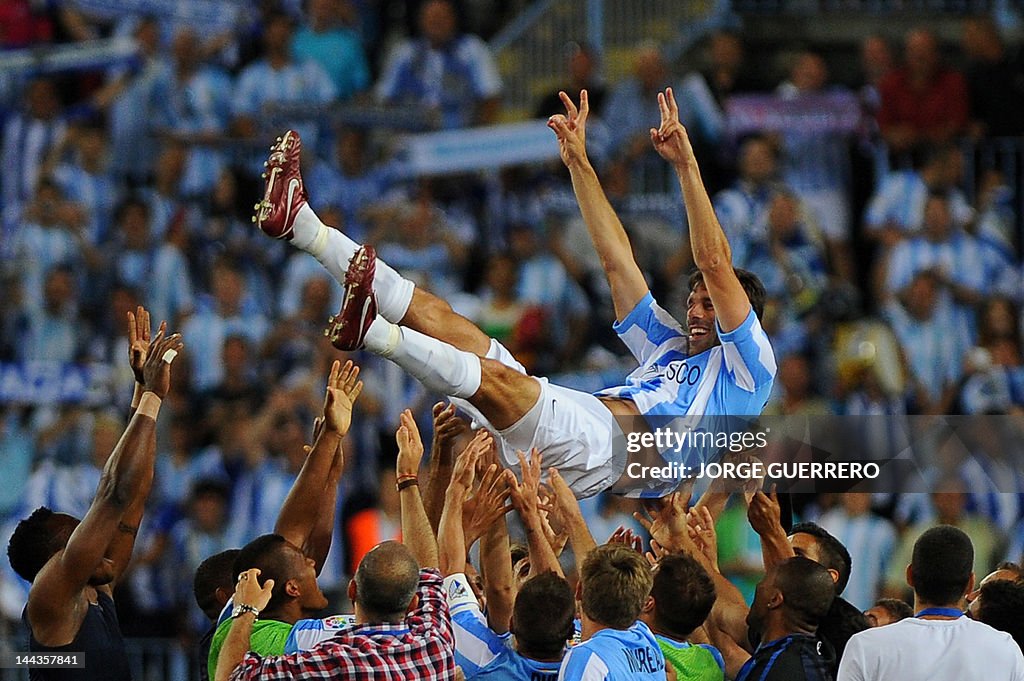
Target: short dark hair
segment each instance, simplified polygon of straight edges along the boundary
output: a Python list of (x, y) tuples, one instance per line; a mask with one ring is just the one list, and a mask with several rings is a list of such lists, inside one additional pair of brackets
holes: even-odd
[(834, 584), (827, 568), (823, 565), (803, 556), (795, 556), (784, 561), (775, 567), (775, 585), (782, 594), (784, 607), (809, 625), (816, 626), (829, 611), (835, 596)]
[(203, 478), (194, 483), (190, 493), (190, 496), (193, 500), (203, 496), (212, 495), (219, 497), (222, 501), (226, 502), (230, 500), (230, 489), (226, 483), (218, 479), (212, 478)]
[(594, 549), (588, 553), (580, 568), (581, 606), (584, 613), (593, 620), (608, 627), (627, 630), (636, 621), (650, 592), (653, 580), (650, 568), (645, 559), (638, 552), (619, 544), (605, 544)]
[(978, 612), (978, 620), (996, 629), (1009, 633), (1020, 648), (1024, 651), (1024, 582), (1007, 580), (997, 580), (988, 582), (981, 587), (980, 594), (981, 603)]
[(994, 571), (1006, 571), (1013, 572), (1015, 576), (1014, 581), (1024, 581), (1024, 567), (1017, 563), (1012, 561), (1003, 561), (997, 564)]
[(545, 659), (558, 657), (574, 633), (575, 599), (572, 589), (567, 581), (551, 571), (530, 578), (523, 584), (515, 598), (513, 613), (514, 632), (519, 649), (532, 657)]
[(914, 615), (913, 610), (911, 606), (903, 600), (895, 598), (884, 598), (877, 601), (873, 607), (881, 607), (889, 614), (893, 622), (902, 620)]
[(956, 604), (966, 592), (973, 570), (974, 548), (969, 536), (959, 529), (949, 525), (940, 525), (924, 532), (914, 544), (910, 569), (914, 591), (920, 599), (934, 605)]
[(714, 583), (708, 573), (698, 561), (688, 554), (671, 554), (660, 559), (653, 578), (651, 594), (654, 598), (654, 619), (657, 626), (679, 640), (685, 639), (707, 619), (716, 600), (716, 592)]
[(510, 548), (511, 562), (513, 566), (523, 559), (529, 557), (529, 551), (527, 545), (517, 542), (511, 544)]
[(217, 618), (220, 606), (216, 598), (216, 591), (222, 588), (228, 591), (232, 591), (236, 580), (234, 576), (234, 563), (240, 553), (240, 549), (229, 549), (213, 555), (202, 561), (196, 570), (193, 582), (193, 593), (196, 601), (201, 610), (214, 622)]
[(395, 621), (403, 618), (416, 592), (419, 581), (419, 565), (407, 547), (397, 541), (387, 541), (380, 544), (366, 554), (358, 565), (354, 578), (356, 585), (358, 601), (366, 613), (386, 621)]
[[(734, 271), (742, 286), (758, 319), (762, 317), (767, 296), (766, 289), (757, 275), (747, 270), (734, 267)], [(691, 293), (697, 286), (704, 283), (704, 275), (700, 270), (696, 270), (689, 276), (688, 288)]]
[(297, 576), (293, 574), (292, 564), (286, 553), (289, 542), (279, 534), (267, 534), (256, 538), (244, 546), (237, 555), (232, 567), (232, 581), (237, 581), (240, 574), (250, 569), (256, 568), (260, 570), (260, 579), (262, 583), (269, 579), (275, 580), (271, 598), (264, 610), (269, 612), (277, 609), (287, 600), (286, 585), (288, 580)]
[(54, 555), (66, 546), (66, 540), (61, 538), (53, 529), (53, 521), (57, 514), (47, 507), (43, 506), (36, 509), (26, 518), (19, 522), (9, 541), (7, 553), (11, 566), (18, 575), (29, 582), (33, 582), (38, 573)]
[(811, 522), (802, 522), (794, 525), (787, 535), (790, 536), (800, 533), (807, 534), (815, 538), (818, 547), (822, 565), (829, 569), (836, 570), (839, 579), (835, 582), (835, 594), (842, 594), (849, 580), (852, 566), (852, 559), (848, 550), (839, 540), (818, 524)]

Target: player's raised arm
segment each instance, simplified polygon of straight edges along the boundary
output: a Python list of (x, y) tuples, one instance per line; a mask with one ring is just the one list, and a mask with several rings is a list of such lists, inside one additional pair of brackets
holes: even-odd
[(327, 385), (323, 415), (311, 449), (281, 509), (275, 527), (275, 532), (302, 549), (305, 554), (316, 562), (318, 574), (322, 568), (330, 548), (336, 510), (337, 488), (343, 469), (342, 440), (350, 428), (353, 406), (362, 390), (363, 382), (358, 380), (359, 368), (348, 360), (343, 367), (337, 359), (332, 365)]
[(567, 114), (550, 117), (548, 124), (558, 137), (561, 158), (569, 170), (573, 187), (581, 212), (610, 285), (616, 319), (622, 321), (629, 313), (648, 293), (647, 283), (635, 260), (626, 232), (603, 191), (595, 171), (588, 158), (585, 146), (585, 130), (589, 109), (587, 91), (580, 92), (580, 104), (578, 108), (566, 93), (561, 92), (560, 96), (566, 107)]
[(711, 201), (702, 181), (697, 163), (686, 130), (680, 122), (678, 109), (672, 89), (658, 95), (661, 124), (659, 129), (650, 131), (652, 142), (659, 154), (673, 166), (680, 184), (688, 220), (692, 252), (695, 265), (703, 273), (704, 281), (713, 304), (719, 325), (724, 332), (733, 331), (741, 325), (751, 310), (749, 299), (733, 269), (730, 246), (714, 212)]
[(134, 517), (129, 517), (135, 509), (141, 509), (150, 490), (154, 473), (156, 420), (162, 400), (170, 388), (170, 361), (183, 348), (179, 334), (164, 339), (161, 332), (156, 338), (144, 366), (145, 389), (135, 414), (105, 465), (94, 499), (84, 518), (72, 532), (65, 549), (47, 563), (33, 582), (28, 601), (28, 616), (36, 639), (55, 641), (62, 638), (76, 596), (88, 583), (108, 585), (119, 577), (129, 562), (136, 527), (126, 523), (138, 523), (141, 511)]

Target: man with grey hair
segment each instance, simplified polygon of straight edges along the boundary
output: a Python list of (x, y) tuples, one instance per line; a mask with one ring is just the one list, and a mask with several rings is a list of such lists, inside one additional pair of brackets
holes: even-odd
[(259, 583), (260, 568), (250, 569), (240, 574), (234, 598), (233, 625), (217, 660), (215, 681), (322, 679), (342, 678), (369, 681), (416, 677), (425, 681), (455, 681), (454, 634), (440, 572), (437, 543), (419, 493), (418, 474), (424, 448), (410, 410), (402, 413), (396, 438), (399, 450), (396, 471), (397, 486), (401, 502), (403, 544), (392, 540), (378, 545), (363, 558), (348, 586), (348, 595), (355, 607), (355, 624), (341, 623), (342, 617), (306, 621), (321, 625), (302, 632), (303, 644), (296, 649), (296, 631), (291, 632), (284, 655), (262, 657), (250, 651), (250, 636), (261, 611), (270, 604), (275, 580), (268, 574), (265, 582)]

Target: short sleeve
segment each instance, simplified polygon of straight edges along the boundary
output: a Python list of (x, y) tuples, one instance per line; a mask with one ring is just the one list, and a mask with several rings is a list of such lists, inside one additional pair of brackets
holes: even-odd
[(559, 671), (558, 681), (604, 681), (609, 675), (609, 670), (604, 661), (587, 646), (580, 646), (571, 649), (566, 653)]
[(679, 323), (666, 311), (657, 304), (649, 291), (622, 321), (613, 324), (613, 329), (637, 360), (642, 364), (652, 357), (660, 347), (677, 339), (680, 345), (679, 350), (685, 353), (687, 344), (685, 333)]
[(491, 630), (465, 575), (455, 574), (445, 578), (445, 592), (451, 614), (455, 640), (455, 663), (463, 670), (467, 681), (473, 678), (502, 655), (507, 649), (504, 638)]
[(725, 366), (730, 377), (738, 387), (751, 393), (774, 380), (777, 368), (774, 353), (769, 340), (752, 308), (743, 323), (731, 332), (724, 332), (718, 326), (718, 335), (723, 347)]

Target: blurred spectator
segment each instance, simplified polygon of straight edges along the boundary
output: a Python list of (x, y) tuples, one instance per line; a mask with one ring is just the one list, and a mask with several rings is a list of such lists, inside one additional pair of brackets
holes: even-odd
[(928, 498), (935, 515), (934, 520), (916, 523), (904, 532), (889, 562), (889, 567), (885, 575), (884, 595), (896, 598), (906, 598), (908, 590), (906, 583), (906, 566), (910, 564), (914, 544), (925, 530), (938, 525), (953, 525), (968, 534), (974, 546), (974, 575), (986, 575), (996, 563), (995, 551), (999, 542), (995, 528), (987, 520), (965, 513), (967, 498), (963, 482), (955, 477), (947, 477), (938, 481)]
[(48, 271), (44, 281), (41, 305), (27, 307), (22, 313), (18, 326), (17, 359), (21, 361), (73, 362), (80, 357), (88, 337), (77, 317), (78, 309), (75, 278), (72, 268), (59, 264)]
[(798, 316), (807, 313), (817, 302), (826, 284), (826, 257), (824, 246), (808, 226), (801, 213), (799, 198), (785, 190), (778, 190), (771, 198), (768, 210), (766, 239), (752, 242), (745, 259), (733, 261), (759, 275), (769, 295), (788, 301)]
[(904, 65), (887, 76), (881, 83), (882, 101), (878, 116), (883, 137), (893, 152), (900, 153), (914, 150), (922, 145), (948, 142), (966, 130), (968, 122), (968, 95), (966, 82), (960, 73), (942, 64), (937, 39), (929, 30), (919, 28), (911, 31), (906, 36), (904, 48)]
[(401, 540), (401, 507), (399, 495), (396, 489), (396, 481), (395, 472), (392, 466), (382, 466), (378, 472), (379, 480), (376, 493), (369, 492), (348, 500), (342, 521), (344, 527), (345, 551), (347, 565), (346, 574), (353, 574), (363, 557), (380, 542), (390, 540)]
[(115, 283), (147, 291), (147, 306), (154, 320), (165, 321), (172, 325), (192, 310), (193, 300), (192, 286), (186, 261), (182, 253), (173, 244), (154, 239), (151, 228), (149, 205), (138, 198), (129, 197), (118, 207), (116, 215), (116, 230), (114, 234), (110, 273)]
[(961, 151), (953, 145), (944, 145), (931, 149), (925, 156), (918, 170), (896, 171), (884, 178), (870, 201), (865, 213), (864, 222), (869, 235), (880, 240), (884, 245), (890, 248), (907, 235), (920, 231), (924, 223), (925, 205), (931, 192), (943, 192), (947, 194), (955, 225), (962, 228), (974, 218), (974, 212), (959, 186), (963, 173), (963, 156)]
[(890, 301), (884, 308), (884, 316), (890, 324), (906, 355), (910, 375), (911, 393), (916, 397), (917, 413), (934, 414), (948, 413), (957, 393), (958, 383), (962, 374), (962, 360), (968, 341), (962, 334), (950, 330), (957, 329), (950, 304), (941, 299), (941, 282), (933, 269), (922, 269), (915, 273), (899, 299)]
[[(88, 224), (86, 237), (91, 244), (98, 246), (106, 242), (109, 237), (114, 209), (120, 198), (120, 188), (110, 169), (111, 162), (106, 134), (103, 128), (94, 123), (70, 125), (62, 141), (52, 152), (50, 165), (55, 165), (49, 174), (67, 197), (86, 212)], [(65, 158), (65, 151), (70, 151), (70, 157)]]
[(809, 361), (805, 356), (796, 354), (783, 357), (779, 362), (778, 378), (780, 387), (776, 399), (770, 400), (763, 413), (769, 415), (820, 416), (834, 413), (833, 408), (827, 400), (816, 394), (812, 380), (813, 376)]
[(202, 144), (218, 140), (223, 135), (229, 119), (231, 82), (227, 74), (200, 61), (201, 52), (196, 48), (199, 38), (193, 31), (187, 29), (178, 32), (174, 37), (171, 48), (171, 64), (160, 75), (154, 85), (154, 130), (157, 134), (170, 136), (193, 145), (185, 152), (187, 157), (178, 179), (181, 192), (188, 196), (204, 194), (216, 180), (225, 161), (220, 153)]
[(565, 112), (565, 107), (558, 93), (563, 91), (570, 95), (574, 102), (578, 102), (580, 91), (587, 89), (591, 116), (602, 117), (606, 93), (606, 89), (599, 79), (599, 57), (589, 45), (573, 42), (566, 44), (567, 56), (567, 80), (564, 85), (551, 91), (540, 99), (534, 111), (534, 117), (546, 119), (552, 115)]
[[(850, 241), (850, 158), (846, 136), (838, 132), (794, 128), (782, 130), (782, 176), (787, 185), (797, 192), (806, 205), (817, 226), (830, 244), (843, 244)], [(788, 80), (779, 85), (776, 93), (784, 99), (793, 100), (814, 96), (848, 92), (844, 88), (829, 85), (828, 65), (820, 53), (805, 51), (797, 55)], [(836, 265), (843, 276), (849, 277), (851, 264), (837, 258)]]
[(750, 525), (747, 518), (747, 507), (740, 495), (731, 495), (724, 510), (718, 519), (716, 525), (718, 541), (718, 557), (721, 573), (735, 585), (747, 603), (752, 602), (757, 584), (764, 573), (760, 538)]
[(41, 43), (47, 43), (53, 39), (54, 27), (46, 5), (30, 0), (9, 0), (0, 5), (0, 25), (3, 29), (0, 33), (0, 49), (13, 49), (31, 47)]
[(173, 518), (179, 518), (183, 512), (180, 506), (185, 503), (195, 484), (201, 480), (219, 480), (227, 484), (228, 476), (220, 452), (216, 447), (198, 448), (201, 433), (195, 416), (191, 414), (175, 414), (168, 427), (168, 446), (166, 451), (160, 451), (155, 464), (154, 488), (151, 497), (162, 514), (168, 514)]
[(172, 526), (168, 533), (167, 544), (168, 550), (162, 561), (173, 566), (175, 600), (178, 614), (187, 624), (186, 630), (197, 637), (208, 627), (208, 618), (198, 609), (193, 593), (192, 584), (196, 569), (203, 560), (231, 547), (227, 533), (229, 490), (225, 484), (218, 480), (200, 479), (194, 485), (188, 498), (186, 515)]
[(440, 127), (448, 129), (496, 123), (499, 109), (499, 97), (502, 86), (494, 60), (486, 44), (476, 36), (458, 33), (456, 11), (450, 0), (428, 0), (420, 6), (418, 18), (421, 38), (407, 41), (396, 48), (389, 57), (375, 88), (376, 97), (386, 104), (419, 106), (440, 116)]
[(971, 132), (974, 137), (1006, 137), (1024, 134), (1024, 118), (1018, 113), (1024, 110), (1024, 61), (1019, 53), (1012, 55), (991, 17), (980, 16), (965, 19), (962, 40), (962, 51), (967, 60), (966, 76), (970, 99), (970, 107), (972, 123)]
[(978, 319), (978, 344), (968, 352), (965, 363), (967, 376), (960, 395), (960, 403), (965, 414), (985, 414), (1019, 412), (1024, 409), (1024, 345), (1017, 322), (1018, 310), (1012, 301), (1002, 296), (986, 300), (979, 308)]
[(860, 52), (860, 62), (862, 82), (860, 89), (860, 95), (864, 111), (868, 115), (870, 128), (867, 132), (872, 140), (878, 132), (876, 117), (881, 105), (881, 84), (894, 68), (894, 61), (890, 45), (886, 39), (878, 35), (867, 36), (862, 42)]
[(307, 24), (296, 33), (292, 46), (293, 56), (299, 61), (311, 60), (317, 62), (330, 77), (335, 87), (337, 100), (344, 101), (365, 90), (370, 85), (370, 72), (359, 35), (352, 27), (357, 18), (355, 9), (351, 0), (310, 0), (307, 4)]
[(198, 306), (195, 314), (185, 323), (182, 334), (190, 339), (187, 351), (191, 366), (194, 388), (199, 391), (211, 389), (223, 381), (224, 369), (222, 358), (224, 342), (229, 336), (237, 334), (247, 338), (253, 343), (260, 343), (267, 332), (267, 320), (254, 310), (251, 301), (246, 301), (246, 292), (242, 273), (235, 263), (221, 259), (214, 268), (211, 282), (212, 294)]
[(21, 502), (24, 489), (30, 473), (35, 453), (34, 438), (28, 422), (27, 409), (13, 404), (0, 406), (0, 476), (6, 483), (0, 487), (0, 526), (4, 523), (6, 518), (13, 517)]
[[(327, 104), (337, 97), (335, 85), (320, 65), (312, 60), (298, 61), (292, 57), (293, 21), (287, 14), (273, 13), (267, 16), (262, 39), (263, 53), (261, 58), (245, 67), (238, 75), (233, 96), (234, 130), (240, 137), (251, 138), (268, 132), (265, 121), (267, 107), (276, 104), (286, 104), (314, 106)], [(304, 120), (290, 123), (301, 135), (304, 146), (312, 151), (322, 150), (319, 145), (320, 137), (317, 123)], [(262, 169), (263, 154), (253, 157), (251, 167), (256, 173)], [(289, 124), (279, 120), (274, 129), (281, 130)]]
[(174, 226), (184, 227), (187, 215), (182, 195), (182, 182), (185, 175), (188, 158), (187, 147), (181, 142), (169, 138), (164, 144), (155, 162), (151, 185), (144, 188), (140, 193), (148, 205), (152, 239), (159, 241), (163, 240)]
[(713, 201), (716, 214), (729, 240), (735, 263), (746, 263), (749, 250), (754, 243), (766, 241), (769, 208), (775, 192), (779, 187), (777, 173), (778, 149), (767, 137), (754, 136), (747, 139), (739, 149), (739, 176), (734, 186), (715, 195)]
[(319, 214), (328, 206), (338, 207), (342, 212), (341, 221), (324, 223), (342, 230), (352, 239), (360, 241), (366, 237), (368, 231), (363, 210), (381, 199), (398, 181), (395, 164), (390, 162), (374, 163), (368, 148), (369, 141), (368, 130), (345, 126), (337, 131), (333, 148), (334, 154), (326, 160), (315, 160), (309, 174), (309, 184), (317, 188), (311, 202)]
[(40, 78), (31, 82), (25, 90), (24, 110), (10, 116), (4, 125), (0, 163), (9, 171), (4, 173), (2, 187), (3, 208), (2, 221), (9, 226), (19, 220), (24, 206), (36, 193), (41, 170), (48, 154), (66, 133), (66, 125), (55, 83), (48, 79)]
[(711, 193), (727, 187), (732, 160), (727, 150), (729, 145), (723, 144), (727, 131), (725, 108), (728, 97), (734, 94), (754, 92), (760, 89), (757, 82), (750, 75), (741, 38), (738, 34), (726, 31), (719, 31), (711, 35), (704, 64), (699, 70), (692, 71), (684, 77), (676, 98), (679, 104), (681, 121), (686, 125), (704, 178)]
[(510, 255), (494, 255), (486, 265), (486, 282), (481, 294), (481, 304), (473, 319), (474, 323), (488, 336), (505, 345), (513, 355), (518, 357), (518, 350), (514, 341), (517, 328), (527, 310), (527, 306), (519, 299), (516, 290), (516, 283), (518, 278), (517, 263)]
[(840, 505), (824, 513), (817, 522), (846, 546), (853, 558), (849, 580), (843, 594), (844, 598), (862, 610), (867, 609), (876, 600), (889, 564), (889, 560), (895, 548), (897, 536), (893, 524), (888, 520), (871, 512), (872, 494), (863, 492), (847, 492), (840, 495)]
[(609, 134), (609, 155), (619, 161), (631, 165), (643, 156), (653, 152), (649, 131), (658, 124), (657, 109), (637, 106), (637, 102), (655, 102), (657, 94), (671, 84), (669, 73), (660, 49), (654, 45), (642, 45), (633, 53), (631, 76), (615, 85), (609, 93), (604, 111), (604, 118)]
[(108, 83), (93, 96), (93, 103), (108, 114), (111, 145), (111, 158), (114, 172), (134, 185), (143, 183), (154, 167), (157, 145), (150, 135), (157, 80), (162, 77), (168, 67), (160, 50), (160, 28), (155, 18), (143, 16), (134, 28), (133, 35), (137, 51), (137, 60), (124, 67), (118, 67), (107, 74)]

